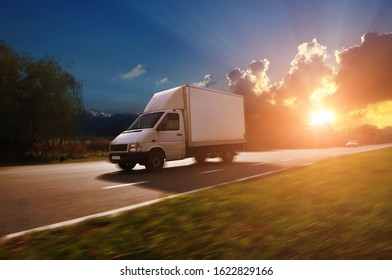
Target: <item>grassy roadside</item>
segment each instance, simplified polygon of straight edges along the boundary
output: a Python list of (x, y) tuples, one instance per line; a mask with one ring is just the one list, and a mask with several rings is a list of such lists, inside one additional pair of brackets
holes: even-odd
[(72, 227), (37, 233), (0, 244), (0, 259), (392, 259), (392, 148), (338, 158), (284, 172), (245, 183), (232, 184), (187, 195), (182, 196), (153, 205), (131, 211), (119, 216), (91, 220)]

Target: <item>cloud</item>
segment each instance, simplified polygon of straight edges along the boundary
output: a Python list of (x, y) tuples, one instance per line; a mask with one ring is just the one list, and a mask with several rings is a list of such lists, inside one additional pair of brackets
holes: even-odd
[(267, 72), (270, 62), (266, 59), (262, 60), (256, 61), (255, 60), (250, 63), (248, 69), (242, 71), (238, 68), (234, 69), (226, 75), (229, 82), (229, 86), (233, 91), (233, 92), (245, 95), (252, 93), (259, 95), (269, 90), (270, 84), (269, 86), (270, 81), (266, 72)]
[(327, 48), (324, 46), (318, 43), (316, 38), (314, 38), (310, 43), (306, 42), (298, 46), (298, 52), (295, 57), (290, 63), (291, 67), (289, 71), (290, 75), (301, 67), (301, 65), (304, 65), (312, 63), (317, 60), (324, 62), (326, 61), (326, 60), (329, 56), (327, 53)]
[(287, 100), (292, 100), (289, 105), (293, 107), (312, 106), (321, 106), (323, 102), (324, 98), (334, 93), (336, 89), (336, 86), (334, 82), (335, 70), (333, 66), (327, 64), (327, 60), (328, 56), (326, 47), (318, 43), (316, 38), (309, 43), (306, 42), (298, 46), (298, 52), (293, 60), (291, 61), (288, 73), (283, 80), (272, 88), (273, 93), (277, 104), (287, 104)]
[(327, 60), (328, 56), (326, 47), (318, 43), (316, 38), (310, 42), (306, 42), (298, 46), (298, 52), (290, 64), (290, 67), (285, 77), (279, 82), (271, 85), (267, 72), (270, 62), (266, 59), (251, 62), (247, 70), (242, 71), (238, 68), (234, 69), (226, 75), (229, 82), (229, 87), (236, 93), (246, 95), (250, 98), (254, 95), (260, 96), (263, 101), (276, 105), (289, 107), (292, 109), (297, 109), (303, 106), (320, 106), (324, 99), (335, 92), (337, 88), (336, 84), (334, 83), (335, 71), (333, 66), (327, 64)]
[(122, 74), (121, 76), (123, 79), (130, 80), (135, 78), (145, 73), (146, 73), (147, 70), (144, 65), (138, 64), (136, 67), (126, 73)]
[(267, 74), (269, 63), (267, 59), (251, 62), (246, 70), (235, 68), (227, 74), (228, 84), (234, 93), (245, 95), (245, 105), (248, 113), (255, 117), (259, 126), (261, 123), (259, 117), (265, 119), (263, 125), (267, 125), (267, 119), (276, 121), (280, 119), (279, 115), (294, 113), (305, 120), (310, 111), (320, 108), (333, 110), (340, 116), (355, 116), (356, 120), (361, 119), (377, 125), (385, 125), (390, 119), (390, 114), (386, 117), (380, 117), (392, 108), (392, 32), (383, 34), (375, 33), (368, 33), (363, 36), (359, 45), (344, 49), (335, 52), (338, 68), (328, 64), (329, 55), (326, 48), (315, 39), (298, 45), (298, 52), (291, 62), (287, 73), (280, 82), (271, 84)]
[(361, 37), (361, 44), (356, 46), (344, 49), (335, 53), (337, 61), (340, 67), (338, 71), (326, 62), (329, 57), (327, 48), (314, 39), (310, 42), (301, 43), (298, 47), (298, 52), (291, 62), (287, 75), (279, 82), (271, 85), (267, 73), (269, 65), (269, 60), (252, 61), (246, 70), (235, 68), (227, 74), (228, 84), (232, 91), (253, 98), (252, 94), (262, 97), (263, 101), (277, 105), (288, 106), (292, 109), (328, 106), (348, 112), (364, 108), (371, 104), (392, 100), (392, 33), (368, 33)]
[(164, 78), (160, 79), (162, 80), (156, 81), (156, 85), (159, 86), (168, 82), (170, 80), (166, 77)]
[(335, 106), (347, 111), (355, 110), (364, 108), (370, 104), (374, 104), (392, 99), (392, 33), (386, 33), (382, 34), (374, 33), (368, 33), (361, 37), (361, 44), (350, 48), (345, 49), (336, 52), (337, 61), (340, 65), (340, 70), (336, 78), (336, 82), (339, 86), (339, 90), (329, 99)]
[(348, 113), (345, 119), (349, 126), (356, 126), (364, 124), (372, 124), (380, 128), (382, 127), (391, 126), (392, 122), (392, 100), (388, 100), (390, 101), (385, 101), (377, 103), (367, 105), (367, 106), (361, 109), (355, 110)]
[[(300, 44), (297, 53), (290, 63), (286, 74), (279, 82), (271, 84), (267, 74), (269, 63), (267, 59), (251, 61), (247, 69), (234, 68), (226, 74), (229, 86), (233, 92), (244, 96), (245, 114), (247, 126), (247, 132), (250, 146), (287, 145), (296, 145), (317, 144), (318, 138), (308, 138), (310, 131), (308, 126), (312, 112), (323, 110), (327, 112), (331, 111), (338, 116), (338, 122), (332, 126), (351, 128), (365, 123), (383, 127), (391, 125), (392, 115), (392, 33), (381, 34), (375, 33), (368, 33), (363, 36), (360, 45), (344, 49), (335, 53), (339, 67), (336, 68), (328, 63), (330, 57), (325, 46), (319, 43), (316, 39)], [(331, 128), (328, 123), (325, 131)], [(328, 145), (329, 134), (325, 140)], [(317, 140), (315, 143), (305, 141), (310, 141)], [(324, 132), (317, 129), (317, 133)]]
[(203, 81), (199, 82), (193, 83), (193, 85), (201, 87), (205, 87), (207, 88), (214, 83), (213, 80), (213, 75), (211, 74), (206, 74)]

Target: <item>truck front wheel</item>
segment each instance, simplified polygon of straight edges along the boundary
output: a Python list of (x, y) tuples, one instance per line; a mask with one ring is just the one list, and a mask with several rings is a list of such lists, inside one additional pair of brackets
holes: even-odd
[(145, 166), (147, 170), (147, 171), (154, 172), (160, 171), (163, 167), (164, 163), (164, 155), (159, 151), (152, 151), (149, 155)]
[(130, 171), (134, 168), (136, 164), (135, 163), (131, 163), (129, 162), (127, 163), (120, 163), (118, 164), (120, 168), (124, 170), (125, 171)]

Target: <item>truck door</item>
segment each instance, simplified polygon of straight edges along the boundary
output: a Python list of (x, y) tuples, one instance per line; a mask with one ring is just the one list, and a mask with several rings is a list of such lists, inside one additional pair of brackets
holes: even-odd
[(183, 159), (185, 156), (185, 141), (184, 124), (181, 112), (171, 112), (166, 114), (166, 115), (159, 125), (157, 131), (158, 129), (158, 135), (159, 143), (166, 151), (166, 160), (172, 160)]

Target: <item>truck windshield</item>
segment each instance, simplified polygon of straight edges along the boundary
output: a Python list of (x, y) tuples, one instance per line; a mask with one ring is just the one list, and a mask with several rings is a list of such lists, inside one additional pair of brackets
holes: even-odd
[(144, 114), (140, 115), (132, 124), (128, 129), (129, 130), (144, 129), (149, 128), (153, 128), (159, 119), (160, 119), (164, 112), (154, 112), (156, 113), (152, 113)]

